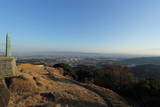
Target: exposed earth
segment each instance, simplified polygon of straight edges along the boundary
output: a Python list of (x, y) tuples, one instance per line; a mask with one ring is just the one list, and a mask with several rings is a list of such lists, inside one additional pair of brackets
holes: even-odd
[(84, 84), (73, 80), (69, 77), (63, 76), (63, 71), (64, 70), (51, 67), (44, 66), (42, 65), (21, 64), (19, 65), (18, 66), (18, 71), (15, 77), (9, 78), (8, 77), (7, 82), (10, 92), (11, 90), (11, 96), (10, 101), (8, 107), (130, 107), (126, 101), (120, 96), (116, 93), (111, 90), (97, 86), (93, 84)]

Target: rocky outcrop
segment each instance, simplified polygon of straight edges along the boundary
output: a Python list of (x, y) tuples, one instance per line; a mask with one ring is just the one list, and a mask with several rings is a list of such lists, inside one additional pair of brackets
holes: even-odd
[(125, 100), (117, 94), (114, 92), (108, 89), (103, 88), (92, 84), (83, 84), (63, 76), (61, 71), (55, 68), (42, 66), (37, 66), (29, 64), (22, 64), (18, 66), (19, 73), (18, 71), (17, 76), (8, 79), (8, 85), (11, 92), (11, 96), (10, 100), (9, 105), (8, 107), (127, 107), (129, 106)]

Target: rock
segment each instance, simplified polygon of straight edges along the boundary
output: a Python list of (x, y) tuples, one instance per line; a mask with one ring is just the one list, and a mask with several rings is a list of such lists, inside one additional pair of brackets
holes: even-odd
[(11, 83), (9, 87), (12, 92), (13, 92), (13, 91), (17, 93), (30, 92), (30, 91), (34, 92), (36, 90), (37, 86), (35, 81), (33, 80), (23, 79), (25, 78), (22, 79), (18, 77), (17, 78), (13, 78), (11, 81)]
[(20, 75), (16, 78), (19, 78), (25, 80), (33, 80), (33, 76), (29, 75), (30, 74), (23, 73), (23, 75)]
[(49, 92), (50, 93), (40, 93), (41, 96), (45, 98), (49, 101), (55, 101), (55, 97), (53, 93)]
[(0, 107), (7, 107), (8, 103), (9, 103), (10, 93), (8, 89), (5, 85), (5, 83), (4, 85), (0, 79)]

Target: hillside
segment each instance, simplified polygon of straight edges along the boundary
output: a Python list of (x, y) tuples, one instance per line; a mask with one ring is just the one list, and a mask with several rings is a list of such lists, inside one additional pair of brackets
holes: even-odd
[(144, 64), (146, 65), (138, 65), (134, 67), (132, 67), (132, 70), (136, 77), (138, 77), (140, 79), (150, 78), (155, 79), (160, 79), (160, 71), (159, 73), (160, 69), (160, 65)]
[(16, 76), (11, 78), (7, 79), (7, 83), (9, 88), (11, 92), (11, 96), (10, 100), (9, 105), (8, 107), (129, 107), (129, 106), (125, 100), (117, 94), (111, 90), (107, 89), (91, 84), (84, 84), (80, 83), (62, 75), (63, 70), (58, 69), (50, 67), (36, 65), (26, 64), (22, 64), (18, 65), (18, 71)]

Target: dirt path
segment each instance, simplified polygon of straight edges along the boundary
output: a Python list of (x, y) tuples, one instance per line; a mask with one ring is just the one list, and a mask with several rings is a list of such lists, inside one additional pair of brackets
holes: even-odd
[(114, 92), (108, 89), (103, 88), (92, 84), (85, 84), (78, 82), (74, 80), (63, 78), (59, 78), (57, 75), (57, 79), (51, 78), (54, 80), (59, 81), (65, 83), (71, 83), (80, 87), (86, 88), (85, 89), (97, 94), (99, 96), (105, 101), (106, 107), (118, 107), (116, 106), (121, 107), (132, 107), (130, 106), (129, 106), (127, 102), (120, 96)]
[(108, 96), (104, 93), (103, 93), (96, 89), (91, 86), (83, 84), (79, 82), (73, 80), (65, 79), (61, 79), (63, 78), (59, 79), (56, 80), (60, 81), (66, 83), (66, 82), (74, 84), (78, 86), (79, 87), (85, 88), (86, 90), (91, 91), (91, 92), (96, 94), (100, 97), (105, 101), (105, 106), (108, 107), (113, 107), (112, 104), (107, 97)]

